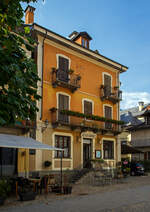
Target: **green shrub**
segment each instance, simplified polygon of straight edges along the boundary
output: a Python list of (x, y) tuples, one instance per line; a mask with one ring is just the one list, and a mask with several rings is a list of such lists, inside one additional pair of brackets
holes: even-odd
[(8, 195), (11, 189), (11, 187), (8, 179), (2, 178), (0, 180), (0, 197), (2, 197), (6, 198)]

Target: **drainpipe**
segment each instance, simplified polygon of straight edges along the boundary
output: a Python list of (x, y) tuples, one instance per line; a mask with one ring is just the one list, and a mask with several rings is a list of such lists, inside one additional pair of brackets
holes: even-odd
[(41, 97), (42, 95), (41, 104), (41, 113), (40, 120), (42, 120), (43, 114), (43, 80), (44, 72), (43, 74), (44, 70), (44, 42), (46, 38), (47, 34), (47, 30), (44, 32), (46, 32), (44, 38), (43, 37), (42, 50), (42, 69), (41, 84)]
[[(118, 120), (120, 120), (120, 102), (117, 103), (118, 109)], [(119, 89), (120, 91), (120, 83), (119, 72), (117, 76), (117, 81)], [(119, 144), (120, 140), (117, 136), (117, 150), (119, 150), (119, 145), (120, 147), (121, 148), (121, 144), (120, 143)], [(121, 150), (120, 148), (120, 158), (121, 156)], [(121, 71), (122, 69), (122, 65), (120, 69)], [(117, 156), (117, 161), (118, 163), (118, 159), (119, 159)], [(120, 126), (119, 125), (119, 127), (120, 127)], [(120, 159), (121, 161), (121, 158)]]

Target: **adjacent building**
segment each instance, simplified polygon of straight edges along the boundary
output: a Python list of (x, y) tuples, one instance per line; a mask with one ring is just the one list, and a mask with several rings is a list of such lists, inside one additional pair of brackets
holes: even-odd
[[(149, 160), (150, 158), (150, 104), (144, 104), (144, 102), (139, 102), (139, 106), (135, 107), (125, 110), (121, 111), (121, 120), (125, 122), (126, 123), (124, 127), (125, 131), (124, 134), (121, 134), (122, 136), (120, 140), (124, 143), (127, 143), (138, 150), (139, 150), (144, 153), (144, 156), (140, 155), (140, 159), (142, 159)], [(139, 156), (136, 158), (139, 159)], [(123, 139), (123, 135), (125, 135), (124, 137)]]

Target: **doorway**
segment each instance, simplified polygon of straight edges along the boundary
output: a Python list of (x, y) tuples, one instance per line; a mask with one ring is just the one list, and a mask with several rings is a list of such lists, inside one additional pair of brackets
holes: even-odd
[(85, 139), (84, 137), (83, 142), (83, 168), (91, 168), (91, 164), (92, 154), (92, 139), (86, 139), (88, 138)]

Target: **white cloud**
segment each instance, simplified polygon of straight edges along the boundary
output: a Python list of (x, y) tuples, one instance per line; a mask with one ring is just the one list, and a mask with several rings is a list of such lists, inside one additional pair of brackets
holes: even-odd
[(130, 92), (132, 93), (127, 92), (123, 92), (123, 100), (121, 102), (121, 109), (126, 109), (131, 108), (137, 106), (138, 106), (138, 102), (143, 101), (145, 103), (150, 103), (150, 93), (144, 92)]

